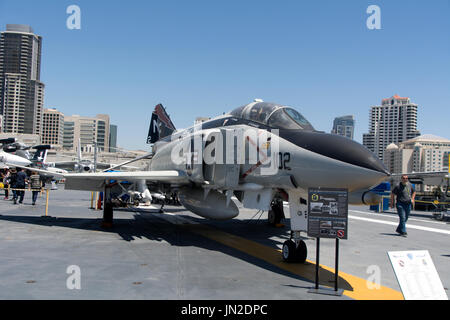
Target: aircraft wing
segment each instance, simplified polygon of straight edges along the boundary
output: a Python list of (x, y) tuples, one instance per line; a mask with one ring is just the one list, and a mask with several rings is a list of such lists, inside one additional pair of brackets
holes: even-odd
[(54, 176), (54, 177), (63, 178), (65, 174), (61, 173), (58, 173), (32, 167), (22, 166), (15, 164), (7, 163), (7, 167), (8, 166), (11, 168), (21, 168), (25, 170), (34, 171), (40, 174)]
[(65, 189), (70, 190), (103, 191), (106, 183), (111, 180), (120, 181), (128, 181), (132, 182), (141, 180), (145, 180), (151, 182), (158, 182), (172, 184), (188, 184), (189, 180), (187, 176), (184, 172), (174, 170), (160, 171), (145, 171), (123, 172), (112, 172), (90, 173), (74, 173), (68, 174), (56, 173), (40, 169), (8, 164), (6, 164), (12, 167), (20, 167), (27, 170), (35, 171), (39, 173), (53, 176), (65, 179)]
[(144, 180), (152, 182), (158, 182), (174, 184), (185, 184), (189, 183), (189, 180), (185, 173), (174, 170), (170, 170), (166, 171), (146, 171), (124, 172), (109, 172), (93, 173), (65, 174), (64, 177), (66, 179), (65, 186), (65, 190), (78, 190), (99, 191), (103, 191), (106, 183), (111, 180), (119, 181), (128, 181), (132, 182), (140, 180)]

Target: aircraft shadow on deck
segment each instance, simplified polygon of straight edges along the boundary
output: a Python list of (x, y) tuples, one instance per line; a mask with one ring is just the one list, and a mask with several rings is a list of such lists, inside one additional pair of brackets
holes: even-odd
[[(133, 219), (121, 218), (115, 219), (113, 228), (101, 228), (102, 219), (96, 218), (48, 217), (34, 216), (0, 215), (0, 221), (7, 221), (47, 227), (61, 227), (89, 231), (98, 231), (117, 234), (125, 241), (133, 241), (137, 238), (155, 241), (164, 241), (174, 246), (185, 247), (193, 246), (208, 250), (221, 252), (272, 272), (303, 281), (314, 283), (309, 275), (309, 279), (283, 269), (268, 262), (241, 251), (212, 240), (205, 242), (207, 238), (189, 231), (186, 225), (169, 223), (154, 213), (148, 213), (136, 212)], [(244, 237), (246, 233), (255, 235), (256, 231), (258, 242), (264, 244), (268, 250), (274, 250), (279, 242), (268, 238), (273, 236), (289, 239), (289, 232), (287, 228), (273, 228), (265, 224), (266, 220), (262, 219), (255, 223), (254, 219), (244, 220), (230, 220), (220, 224), (220, 229), (216, 227), (217, 223), (211, 223), (207, 220), (186, 215), (178, 216), (200, 224), (188, 224), (195, 227), (199, 225)], [(332, 286), (331, 282), (335, 274), (320, 267), (320, 285)], [(316, 264), (306, 262), (299, 265), (299, 269), (306, 269), (310, 275)], [(352, 291), (352, 286), (344, 279), (339, 277), (339, 288)], [(282, 261), (281, 253), (279, 253), (279, 261), (274, 261), (278, 263)], [(284, 221), (288, 225), (289, 219)], [(178, 211), (185, 211), (184, 208)]]

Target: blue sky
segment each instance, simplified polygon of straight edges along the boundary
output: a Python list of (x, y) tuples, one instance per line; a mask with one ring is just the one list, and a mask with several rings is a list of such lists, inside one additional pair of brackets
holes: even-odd
[[(368, 131), (369, 108), (394, 94), (410, 97), (419, 107), (418, 127), (421, 132), (450, 138), (450, 0), (416, 1), (397, 0), (293, 1), (234, 0), (220, 1), (108, 1), (42, 0), (38, 1), (0, 0), (0, 31), (9, 23), (28, 24), (43, 38), (41, 79), (45, 84), (45, 106), (57, 108), (66, 114), (94, 115), (98, 113), (108, 113), (119, 131), (118, 144), (124, 148), (143, 149), (153, 106), (162, 102), (178, 128), (189, 127), (197, 116), (215, 116), (258, 98), (295, 107), (319, 130), (330, 132), (334, 117), (351, 114), (356, 118), (355, 140), (362, 142), (362, 134)], [(66, 8), (74, 3), (81, 8), (81, 30), (68, 30)], [(368, 5), (378, 5), (381, 9), (381, 30), (369, 30), (366, 26)]]

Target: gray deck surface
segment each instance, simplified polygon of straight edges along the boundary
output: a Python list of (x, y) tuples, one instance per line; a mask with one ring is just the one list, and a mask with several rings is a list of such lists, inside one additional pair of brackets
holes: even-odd
[[(36, 206), (31, 206), (31, 193), (27, 191), (24, 204), (14, 206), (11, 201), (0, 199), (0, 299), (256, 299), (351, 299), (346, 295), (339, 297), (310, 294), (306, 291), (315, 284), (310, 278), (284, 268), (281, 255), (272, 255), (289, 236), (289, 220), (284, 221), (286, 228), (271, 228), (266, 224), (267, 214), (263, 213), (259, 220), (255, 210), (241, 209), (240, 215), (231, 221), (215, 222), (200, 218), (180, 207), (167, 206), (164, 215), (152, 210), (115, 211), (113, 228), (108, 230), (100, 228), (102, 212), (89, 209), (90, 192), (65, 191), (61, 189), (50, 193), (49, 219), (40, 217), (45, 213), (45, 197), (39, 198)], [(408, 223), (408, 238), (399, 237), (395, 232), (396, 226), (388, 224), (399, 222), (394, 211), (387, 213), (371, 213), (367, 207), (350, 207), (349, 220), (349, 239), (340, 241), (340, 271), (364, 279), (369, 278), (368, 266), (378, 266), (381, 272), (381, 285), (399, 291), (399, 287), (387, 255), (387, 251), (429, 250), (442, 282), (447, 291), (450, 285), (450, 223), (433, 220), (429, 213), (413, 212)], [(334, 268), (334, 240), (322, 239), (320, 264)], [(66, 283), (70, 275), (66, 271), (73, 264), (81, 269), (81, 290), (68, 290)], [(309, 260), (315, 262), (315, 239), (306, 239)], [(221, 241), (220, 236), (226, 239), (228, 234), (230, 239), (245, 239), (251, 241), (236, 240), (230, 245)], [(261, 245), (267, 247), (267, 258), (258, 251)]]

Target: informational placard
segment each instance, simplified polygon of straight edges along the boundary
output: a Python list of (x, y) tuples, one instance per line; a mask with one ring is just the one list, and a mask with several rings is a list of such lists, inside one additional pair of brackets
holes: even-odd
[(387, 252), (405, 300), (448, 300), (448, 299), (439, 276), (429, 253), (426, 249), (425, 251), (407, 251)]
[(318, 238), (327, 238), (348, 239), (348, 193), (347, 189), (314, 188), (310, 188), (308, 196), (308, 236)]

